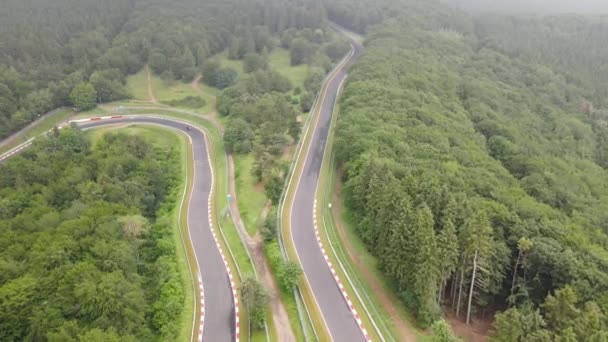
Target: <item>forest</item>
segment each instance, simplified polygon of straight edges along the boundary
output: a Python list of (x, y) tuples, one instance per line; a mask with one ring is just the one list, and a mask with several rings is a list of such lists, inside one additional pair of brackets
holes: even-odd
[(227, 50), (230, 59), (245, 59), (249, 71), (264, 69), (265, 55), (278, 45), (291, 50), (293, 64), (307, 63), (324, 68), (330, 63), (328, 55), (334, 58), (340, 43), (330, 44), (327, 27), (323, 22), (323, 7), (315, 2), (275, 0), (252, 2), (210, 0), (206, 1), (182, 0), (169, 3), (163, 0), (97, 1), (60, 0), (51, 2), (36, 0), (26, 2), (10, 0), (3, 4), (3, 10), (0, 14), (0, 113), (0, 138), (4, 138), (50, 110), (62, 106), (70, 106), (80, 110), (92, 109), (98, 103), (115, 101), (131, 97), (125, 87), (127, 75), (136, 73), (146, 64), (167, 82), (178, 80), (188, 82), (203, 70), (210, 71), (204, 82), (221, 89), (233, 84), (238, 76), (230, 68), (218, 66), (214, 56)]
[[(421, 326), (428, 326), (449, 311), (464, 322), (495, 317), (490, 338), (496, 341), (602, 341), (608, 339), (608, 50), (605, 41), (608, 25), (600, 16), (562, 15), (541, 16), (473, 15), (434, 0), (309, 0), (219, 1), (112, 0), (6, 0), (0, 12), (0, 140), (52, 109), (66, 105), (84, 111), (101, 103), (130, 98), (125, 79), (147, 65), (166, 82), (190, 82), (199, 74), (205, 84), (218, 89), (217, 110), (225, 125), (224, 143), (230, 153), (256, 156), (252, 172), (274, 205), (279, 201), (286, 172), (285, 153), (299, 138), (303, 116), (311, 107), (325, 74), (348, 50), (348, 45), (330, 28), (325, 18), (366, 36), (364, 56), (352, 67), (340, 103), (334, 147), (345, 187), (343, 200), (355, 218), (357, 233), (378, 260), (381, 271)], [(20, 156), (0, 165), (0, 340), (103, 341), (169, 340), (174, 336), (183, 298), (167, 211), (174, 205), (173, 190), (178, 176), (174, 151), (162, 151), (140, 138), (118, 134), (106, 135), (93, 146), (80, 130), (68, 129), (54, 132)], [(277, 49), (288, 50), (290, 64), (306, 66), (306, 73), (298, 85), (271, 65), (269, 55)], [(268, 219), (261, 228), (273, 269), (296, 274), (297, 267), (279, 265), (275, 223)], [(242, 73), (225, 61), (243, 61)], [(198, 98), (184, 98), (186, 104), (200, 105)], [(291, 291), (293, 281), (280, 285)]]
[[(201, 74), (203, 83), (217, 91), (217, 109), (225, 126), (224, 142), (229, 153), (256, 156), (251, 172), (263, 186), (264, 195), (276, 204), (283, 188), (287, 149), (299, 139), (302, 113), (308, 113), (326, 72), (350, 49), (347, 43), (325, 22), (322, 4), (311, 1), (268, 0), (252, 2), (211, 0), (207, 1), (186, 0), (80, 1), (69, 0), (20, 2), (8, 0), (0, 14), (0, 52), (0, 140), (52, 109), (63, 105), (85, 112), (98, 104), (131, 98), (126, 79), (146, 66), (167, 85), (191, 82)], [(81, 131), (58, 131), (19, 158), (0, 166), (2, 180), (0, 225), (2, 236), (0, 303), (2, 311), (0, 340), (174, 340), (183, 306), (183, 288), (175, 268), (175, 252), (167, 220), (157, 213), (174, 205), (173, 198), (166, 198), (175, 181), (175, 158), (167, 151), (155, 151), (144, 141), (119, 135), (109, 136), (95, 146), (89, 146)], [(283, 262), (276, 242), (267, 248), (279, 281), (287, 294), (293, 289), (300, 273), (297, 264)], [(277, 50), (288, 55), (290, 65), (302, 71), (296, 78), (273, 66), (270, 56)], [(166, 102), (169, 106), (202, 107), (201, 97), (187, 97)], [(263, 226), (268, 242), (276, 238), (276, 227), (271, 219)], [(265, 314), (252, 314), (254, 328), (264, 328)], [(49, 308), (34, 314), (34, 308), (45, 300)], [(131, 296), (133, 302), (116, 300), (121, 296)], [(103, 292), (95, 303), (96, 292)], [(86, 301), (91, 307), (81, 308)]]
[(351, 71), (342, 97), (336, 131), (336, 155), (344, 171), (345, 202), (357, 220), (357, 231), (404, 303), (414, 311), (421, 325), (429, 325), (444, 311), (451, 311), (465, 322), (497, 313), (491, 337), (498, 341), (595, 341), (608, 339), (608, 178), (606, 152), (608, 113), (605, 108), (606, 63), (605, 44), (597, 44), (608, 28), (599, 18), (568, 16), (514, 18), (505, 16), (475, 17), (437, 2), (399, 1), (370, 1), (331, 2), (328, 16), (337, 23), (366, 34), (365, 54)]
[(171, 339), (176, 335), (178, 319), (185, 301), (177, 260), (169, 213), (176, 204), (180, 172), (179, 152), (160, 149), (138, 136), (117, 133), (105, 135), (92, 146), (90, 138), (76, 128), (57, 130), (45, 139), (38, 140), (32, 148), (0, 166), (0, 341), (146, 341)]

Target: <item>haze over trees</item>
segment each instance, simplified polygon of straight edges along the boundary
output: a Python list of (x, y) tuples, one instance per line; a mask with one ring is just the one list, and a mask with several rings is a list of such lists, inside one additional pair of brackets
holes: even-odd
[(602, 14), (608, 14), (608, 3), (602, 0), (512, 0), (508, 1), (494, 0), (441, 0), (447, 3), (459, 6), (474, 12), (499, 12), (509, 14), (551, 14), (568, 13), (591, 14), (595, 15)]
[(608, 75), (602, 37), (606, 37), (606, 26), (600, 18), (570, 16), (545, 18), (473, 17), (435, 1), (356, 1), (327, 1), (329, 18), (340, 24), (367, 34), (365, 54), (352, 69), (341, 100), (336, 135), (336, 156), (344, 168), (345, 201), (356, 219), (357, 230), (371, 252), (378, 257), (380, 267), (402, 299), (416, 314), (421, 324), (428, 325), (440, 316), (440, 308), (453, 311), (465, 322), (501, 309), (494, 326), (497, 341), (601, 340), (607, 337), (608, 259), (608, 199), (606, 86)]

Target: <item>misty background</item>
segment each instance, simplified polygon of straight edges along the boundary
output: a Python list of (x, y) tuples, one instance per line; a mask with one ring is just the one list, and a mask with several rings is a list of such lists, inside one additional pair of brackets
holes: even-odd
[(517, 14), (517, 13), (536, 14), (576, 13), (585, 14), (608, 14), (608, 0), (442, 0), (448, 3), (462, 7), (473, 12), (501, 12)]

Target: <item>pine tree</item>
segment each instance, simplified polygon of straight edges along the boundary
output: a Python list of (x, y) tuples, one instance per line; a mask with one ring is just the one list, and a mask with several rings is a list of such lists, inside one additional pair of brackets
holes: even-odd
[[(487, 286), (485, 277), (488, 273), (488, 261), (491, 255), (493, 242), (492, 235), (492, 227), (485, 211), (480, 211), (465, 224), (462, 234), (464, 261), (466, 269), (470, 269), (470, 277), (467, 310), (467, 317), (466, 322), (469, 324), (473, 296), (479, 291), (483, 291)], [(460, 280), (461, 288), (464, 281), (464, 276)]]
[(459, 253), (459, 249), (456, 229), (450, 217), (444, 219), (443, 226), (437, 237), (438, 252), (440, 256), (439, 270), (440, 274), (440, 285), (438, 299), (438, 303), (441, 303), (447, 282), (454, 272), (455, 272), (458, 260)]
[(418, 304), (417, 311), (418, 318), (423, 325), (429, 325), (433, 322), (437, 315), (438, 309), (436, 304), (437, 286), (439, 278), (439, 257), (434, 228), (434, 222), (432, 213), (429, 207), (424, 203), (416, 209), (416, 210), (411, 232), (408, 254), (407, 256), (412, 274), (413, 281), (412, 286), (412, 291), (415, 295)]
[(523, 280), (525, 284), (525, 270), (527, 258), (527, 254), (533, 245), (532, 241), (525, 237), (521, 237), (518, 242), (518, 255), (513, 268), (513, 273), (510, 292), (510, 295), (508, 299), (510, 305), (514, 304), (515, 298), (515, 291), (517, 284), (517, 276), (520, 265), (524, 270)]

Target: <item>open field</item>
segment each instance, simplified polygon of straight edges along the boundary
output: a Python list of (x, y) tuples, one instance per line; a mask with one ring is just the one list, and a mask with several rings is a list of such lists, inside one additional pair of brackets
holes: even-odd
[(133, 97), (134, 99), (139, 100), (143, 100), (148, 101), (149, 99), (147, 89), (147, 80), (145, 67), (137, 73), (127, 77), (127, 89)]
[(281, 74), (289, 79), (293, 83), (294, 87), (302, 86), (303, 82), (306, 77), (308, 69), (307, 65), (303, 64), (296, 66), (291, 66), (290, 61), (290, 54), (288, 50), (280, 48), (275, 48), (269, 55), (269, 61), (272, 68)]
[[(209, 113), (212, 109), (214, 93), (208, 92), (208, 88), (200, 87), (200, 91), (193, 89), (190, 83), (184, 83), (180, 81), (175, 81), (170, 84), (166, 84), (159, 76), (151, 73), (151, 84), (153, 93), (156, 99), (161, 103), (173, 100), (179, 100), (189, 96), (199, 96), (203, 98), (206, 103), (203, 107), (197, 108), (179, 107), (203, 113)], [(136, 74), (132, 75), (127, 78), (127, 87), (133, 96), (135, 100), (149, 101), (147, 89), (147, 78), (145, 68)]]

